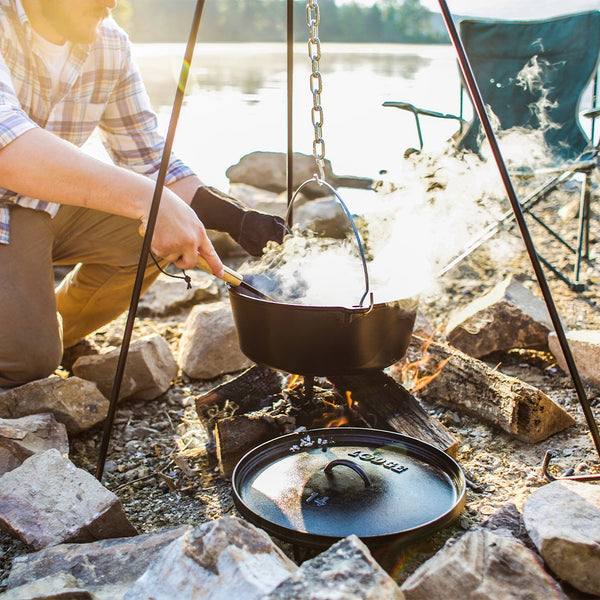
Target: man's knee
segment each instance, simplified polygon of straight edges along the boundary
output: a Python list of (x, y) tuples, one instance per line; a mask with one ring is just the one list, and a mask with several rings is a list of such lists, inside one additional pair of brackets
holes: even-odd
[(53, 374), (60, 365), (62, 356), (62, 345), (59, 337), (51, 344), (32, 343), (27, 347), (21, 347), (18, 353), (0, 359), (0, 387), (15, 387), (36, 380), (45, 378)]

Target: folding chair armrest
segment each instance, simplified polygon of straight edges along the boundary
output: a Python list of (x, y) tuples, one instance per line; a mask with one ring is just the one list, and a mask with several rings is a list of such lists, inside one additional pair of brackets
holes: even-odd
[(600, 107), (594, 109), (582, 112), (582, 116), (593, 119), (597, 118), (600, 114)]
[(438, 118), (449, 119), (454, 119), (460, 121), (465, 122), (465, 119), (456, 115), (443, 113), (418, 107), (410, 103), (397, 101), (385, 101), (382, 105), (386, 107), (393, 107), (413, 112), (415, 114)]
[[(423, 149), (424, 144), (423, 139), (420, 121), (420, 115), (437, 118), (458, 120), (461, 124), (466, 121), (462, 117), (455, 115), (442, 113), (437, 111), (421, 108), (407, 102), (395, 101), (386, 101), (381, 104), (385, 107), (393, 107), (408, 111), (413, 113), (417, 130), (420, 145), (419, 152)], [(416, 150), (410, 148), (411, 152)]]

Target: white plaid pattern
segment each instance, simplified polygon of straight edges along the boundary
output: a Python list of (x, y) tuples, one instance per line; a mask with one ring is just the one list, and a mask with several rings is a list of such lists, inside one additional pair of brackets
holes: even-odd
[[(101, 23), (99, 38), (92, 45), (74, 45), (62, 75), (57, 95), (51, 98), (51, 86), (47, 72), (40, 57), (31, 51), (31, 26), (20, 0), (0, 0), (0, 149), (30, 129), (40, 126), (79, 147), (87, 141), (97, 127), (102, 141), (114, 163), (144, 175), (153, 176), (159, 169), (165, 140), (157, 131), (157, 120), (131, 53), (131, 45), (125, 32), (110, 18)], [(45, 211), (53, 215), (58, 211), (59, 205), (20, 195), (0, 187), (0, 243), (9, 243), (9, 204), (14, 203)], [(172, 155), (166, 179), (166, 185), (191, 174), (192, 170)]]

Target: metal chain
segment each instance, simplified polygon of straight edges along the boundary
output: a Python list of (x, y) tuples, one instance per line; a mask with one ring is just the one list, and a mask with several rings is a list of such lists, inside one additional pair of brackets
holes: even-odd
[(307, 15), (307, 22), (310, 32), (310, 36), (308, 42), (308, 55), (311, 61), (312, 67), (312, 71), (310, 77), (310, 87), (313, 98), (313, 106), (311, 110), (311, 118), (314, 129), (315, 136), (313, 142), (313, 153), (319, 172), (320, 179), (324, 180), (325, 143), (322, 134), (322, 127), (324, 119), (323, 110), (321, 103), (321, 94), (323, 87), (321, 74), (319, 71), (319, 61), (321, 57), (320, 41), (318, 37), (318, 27), (320, 20), (320, 14), (318, 2), (315, 0), (309, 0), (306, 5)]

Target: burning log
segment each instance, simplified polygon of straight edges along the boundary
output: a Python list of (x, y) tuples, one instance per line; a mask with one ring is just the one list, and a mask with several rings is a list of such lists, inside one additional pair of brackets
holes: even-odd
[(196, 411), (208, 434), (210, 440), (206, 450), (214, 457), (215, 449), (215, 439), (214, 432), (216, 421), (256, 410), (271, 405), (273, 395), (281, 391), (282, 385), (282, 375), (268, 368), (260, 366), (253, 366), (231, 380), (211, 390), (195, 399)]
[(363, 418), (375, 428), (393, 431), (420, 439), (433, 445), (455, 458), (458, 447), (458, 442), (447, 429), (438, 421), (427, 413), (415, 397), (408, 392), (391, 377), (382, 372), (375, 372), (365, 375), (359, 375), (337, 376), (329, 378), (338, 390), (351, 390), (355, 409), (359, 411)]
[(199, 415), (204, 414), (208, 406), (217, 405), (222, 408), (226, 401), (233, 402), (238, 406), (240, 414), (267, 406), (269, 397), (281, 391), (283, 380), (281, 374), (266, 367), (254, 365), (232, 380), (214, 388), (201, 396), (197, 397), (195, 401), (196, 409)]
[(220, 472), (223, 478), (230, 479), (236, 464), (247, 452), (264, 442), (284, 434), (292, 432), (295, 428), (295, 422), (294, 418), (285, 414), (272, 415), (259, 413), (244, 414), (218, 420), (215, 425), (215, 431), (216, 451)]
[(443, 368), (420, 393), (423, 398), (477, 417), (503, 430), (519, 440), (529, 443), (536, 443), (574, 424), (574, 419), (540, 390), (518, 379), (501, 373), (489, 367), (484, 363), (448, 346), (413, 336), (413, 348), (426, 348), (429, 360), (422, 365), (426, 372), (430, 374), (438, 371), (438, 366), (445, 361)]

